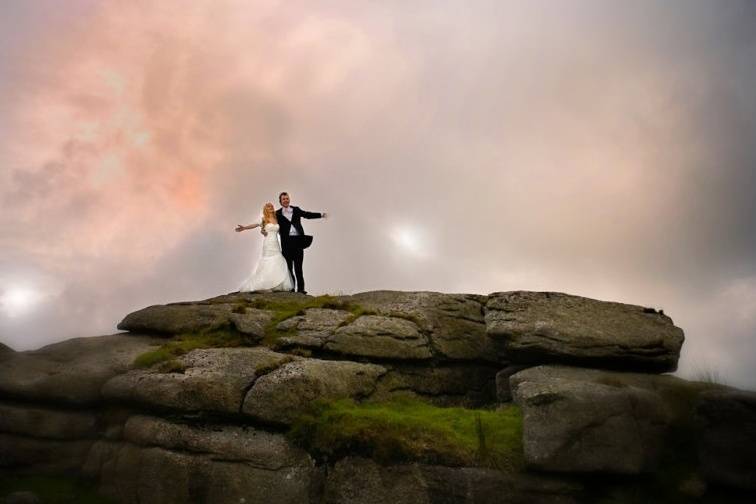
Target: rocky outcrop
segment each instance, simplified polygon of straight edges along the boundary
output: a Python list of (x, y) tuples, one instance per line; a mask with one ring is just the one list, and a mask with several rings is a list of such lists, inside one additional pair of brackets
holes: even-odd
[(336, 330), (349, 322), (353, 317), (351, 313), (344, 310), (317, 308), (305, 309), (301, 315), (297, 315), (287, 319), (278, 324), (277, 329), (287, 333), (277, 340), (276, 348), (283, 349), (299, 348), (317, 351), (323, 349), (326, 342), (332, 338)]
[(98, 416), (90, 412), (54, 409), (31, 406), (27, 404), (0, 403), (0, 432), (46, 439), (73, 440), (79, 439), (94, 438), (98, 437)]
[(426, 366), (415, 364), (399, 363), (383, 365), (389, 371), (378, 381), (375, 392), (370, 397), (375, 400), (386, 400), (397, 396), (421, 398), (436, 405), (476, 407), (488, 404), (493, 400), (494, 376), (489, 368), (464, 362), (453, 366)]
[(35, 474), (44, 473), (75, 473), (79, 472), (94, 442), (93, 440), (54, 440), (12, 435), (0, 433), (0, 466), (4, 471), (11, 469), (31, 472)]
[(277, 328), (294, 333), (280, 339), (276, 348), (306, 348), (311, 350), (333, 352), (347, 356), (377, 359), (418, 360), (432, 359), (432, 354), (427, 336), (423, 335), (416, 324), (406, 319), (376, 315), (363, 315), (350, 323), (350, 314), (344, 311), (328, 309), (308, 309), (303, 315), (294, 317), (280, 324)]
[(11, 348), (1, 342), (0, 343), (0, 361), (10, 357), (16, 352)]
[(142, 446), (158, 446), (172, 450), (197, 454), (209, 454), (213, 459), (240, 462), (259, 468), (274, 471), (287, 467), (311, 467), (314, 463), (306, 452), (291, 445), (282, 434), (273, 433), (247, 426), (226, 425), (222, 426), (195, 425), (178, 423), (157, 417), (141, 415), (133, 415), (126, 421), (123, 432), (123, 439), (128, 442)]
[(261, 421), (271, 423), (289, 424), (306, 410), (312, 402), (318, 399), (336, 399), (347, 398), (360, 399), (368, 397), (375, 390), (376, 382), (386, 371), (383, 367), (372, 364), (366, 364), (344, 361), (329, 361), (314, 359), (299, 359), (282, 366), (258, 379), (246, 395), (242, 409), (244, 413)]
[(531, 467), (548, 471), (575, 472), (604, 472), (624, 474), (634, 474), (656, 470), (667, 427), (671, 422), (671, 416), (661, 395), (653, 391), (657, 384), (651, 381), (677, 380), (674, 378), (555, 366), (539, 366), (519, 372), (510, 378), (515, 401), (523, 408), (524, 422), (523, 440), (526, 463)]
[(424, 360), (432, 358), (432, 354), (427, 337), (421, 333), (419, 327), (411, 321), (397, 318), (374, 315), (361, 316), (351, 324), (336, 330), (332, 339), (325, 343), (324, 349), (347, 355), (357, 355), (376, 358)]
[(696, 413), (701, 426), (702, 435), (698, 453), (703, 473), (708, 480), (716, 483), (756, 491), (756, 405), (756, 393), (731, 390), (716, 390), (704, 393)]
[(349, 456), (339, 461), (329, 473), (326, 486), (325, 503), (332, 504), (363, 503), (378, 504), (429, 504), (438, 503), (479, 504), (503, 502), (519, 504), (534, 503), (568, 504), (580, 502), (583, 488), (580, 483), (556, 478), (521, 475), (514, 477), (497, 470), (477, 468), (455, 468), (423, 464), (380, 465), (369, 459)]
[[(261, 294), (233, 293), (199, 301), (152, 306), (127, 315), (119, 326), (129, 333), (71, 340), (28, 353), (0, 348), (0, 466), (5, 470), (87, 475), (99, 481), (100, 492), (119, 502), (157, 504), (186, 502), (473, 503), (506, 502), (581, 502), (602, 492), (585, 486), (584, 474), (636, 474), (653, 472), (670, 448), (669, 439), (697, 424), (703, 430), (686, 432), (688, 445), (699, 452), (701, 476), (694, 472), (681, 486), (704, 496), (707, 483), (751, 489), (754, 398), (723, 387), (693, 383), (656, 373), (675, 368), (684, 336), (666, 315), (652, 309), (561, 294), (518, 291), (481, 295), (380, 291), (344, 296), (311, 297), (288, 293)], [(300, 442), (317, 401), (376, 402), (412, 397), (441, 406), (488, 408), (478, 414), (477, 439), (464, 439), (467, 458), (412, 458), (408, 453), (438, 453), (427, 446), (441, 435), (413, 436), (416, 452), (404, 444), (385, 448), (375, 460), (363, 457), (370, 452), (359, 436), (333, 450)], [(507, 457), (491, 458), (485, 444), (498, 434), (480, 416), (514, 411), (499, 427), (517, 441)], [(621, 478), (615, 485), (630, 485), (634, 480)], [(385, 461), (385, 453), (404, 454)]]
[(247, 348), (223, 348), (197, 349), (177, 359), (180, 372), (162, 372), (159, 366), (148, 369), (136, 369), (112, 378), (103, 387), (102, 394), (109, 401), (123, 401), (160, 409), (172, 409), (184, 411), (204, 411), (222, 413), (239, 413), (247, 391), (258, 377), (271, 369), (291, 360), (291, 356), (277, 353), (263, 347)]
[(659, 372), (675, 370), (684, 338), (682, 330), (674, 325), (669, 317), (651, 308), (619, 303), (602, 301), (560, 293), (544, 292), (514, 291), (493, 294), (489, 296), (486, 308), (487, 333), (493, 338), (503, 343), (508, 359), (518, 363), (560, 363), (590, 367)]
[(266, 328), (272, 321), (272, 312), (268, 310), (263, 310), (251, 308), (244, 308), (244, 311), (232, 312), (229, 316), (230, 321), (234, 329), (243, 334), (251, 338), (255, 341), (261, 341), (265, 336)]
[(147, 336), (115, 335), (86, 338), (77, 338), (58, 343), (33, 352), (17, 352), (10, 358), (3, 361), (0, 367), (0, 398), (17, 398), (47, 402), (58, 402), (74, 404), (86, 404), (96, 402), (101, 399), (100, 389), (107, 380), (129, 369), (137, 356), (152, 349), (163, 342), (158, 339)]
[(121, 330), (164, 334), (171, 335), (189, 332), (218, 329), (227, 325), (234, 306), (230, 304), (182, 304), (156, 305), (139, 310), (128, 315), (116, 327)]
[[(296, 504), (314, 501), (313, 497), (320, 492), (321, 471), (304, 459), (293, 465), (288, 465), (273, 469), (255, 464), (255, 460), (245, 461), (227, 460), (221, 455), (210, 453), (197, 454), (170, 450), (155, 446), (143, 446), (125, 443), (100, 442), (91, 449), (84, 471), (88, 475), (99, 479), (102, 494), (122, 503), (147, 504), (202, 502), (276, 502)], [(261, 457), (253, 452), (252, 457), (256, 460)]]
[(498, 372), (495, 377), (496, 389), (496, 396), (498, 401), (503, 403), (512, 401), (512, 393), (510, 385), (510, 377), (515, 374), (531, 366), (514, 364), (506, 367)]
[(499, 363), (503, 358), (495, 341), (487, 337), (484, 318), (485, 296), (461, 294), (445, 294), (425, 292), (376, 291), (346, 296), (347, 300), (379, 315), (403, 319), (413, 322), (428, 339), (432, 354), (439, 359), (460, 361), (467, 360)]

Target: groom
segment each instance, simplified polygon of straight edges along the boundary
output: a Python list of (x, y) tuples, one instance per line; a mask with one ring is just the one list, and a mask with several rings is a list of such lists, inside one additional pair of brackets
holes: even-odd
[[(303, 271), (303, 263), (304, 249), (312, 242), (312, 237), (305, 235), (301, 222), (302, 218), (308, 219), (327, 218), (327, 213), (307, 212), (295, 206), (290, 206), (290, 198), (287, 192), (282, 192), (279, 196), (279, 202), (282, 207), (275, 212), (280, 227), (279, 232), (281, 240), (282, 253), (285, 259), (292, 278), (296, 278), (296, 291), (306, 295)], [(263, 235), (267, 233), (263, 229)]]

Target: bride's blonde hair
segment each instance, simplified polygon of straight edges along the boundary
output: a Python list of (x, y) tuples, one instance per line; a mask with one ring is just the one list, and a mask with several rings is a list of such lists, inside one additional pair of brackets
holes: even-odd
[(267, 223), (271, 223), (276, 224), (277, 220), (274, 207), (272, 203), (268, 202), (263, 206), (262, 215), (261, 225), (263, 226)]

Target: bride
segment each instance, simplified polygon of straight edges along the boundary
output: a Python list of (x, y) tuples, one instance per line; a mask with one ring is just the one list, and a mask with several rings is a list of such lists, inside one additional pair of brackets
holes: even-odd
[(239, 225), (235, 228), (236, 232), (262, 227), (266, 232), (263, 242), (262, 254), (253, 273), (249, 276), (239, 288), (239, 292), (262, 291), (292, 291), (293, 283), (278, 240), (279, 225), (276, 216), (273, 203), (266, 203), (263, 208), (263, 215), (260, 223), (251, 224), (247, 226)]

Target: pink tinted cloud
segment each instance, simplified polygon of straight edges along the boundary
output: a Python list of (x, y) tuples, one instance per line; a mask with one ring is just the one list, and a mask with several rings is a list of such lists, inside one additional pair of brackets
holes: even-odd
[[(348, 22), (335, 18), (315, 18), (276, 2), (186, 2), (177, 0), (160, 2), (102, 2), (75, 25), (56, 27), (42, 34), (35, 48), (26, 53), (24, 90), (11, 110), (14, 135), (2, 140), (10, 168), (2, 196), (13, 208), (3, 218), (13, 229), (4, 244), (50, 261), (108, 255), (111, 259), (145, 266), (197, 228), (212, 210), (215, 183), (234, 175), (223, 162), (236, 156), (259, 161), (268, 158), (273, 150), (295, 162), (317, 157), (318, 138), (328, 132), (305, 135), (306, 145), (296, 139), (281, 146), (272, 123), (279, 119), (266, 116), (266, 106), (282, 117), (297, 113), (296, 128), (309, 129), (321, 111), (317, 99), (338, 95), (338, 89), (369, 50), (367, 37)], [(373, 97), (386, 88), (375, 83)], [(241, 113), (233, 109), (254, 102)], [(362, 95), (361, 103), (370, 103), (370, 96)]]

